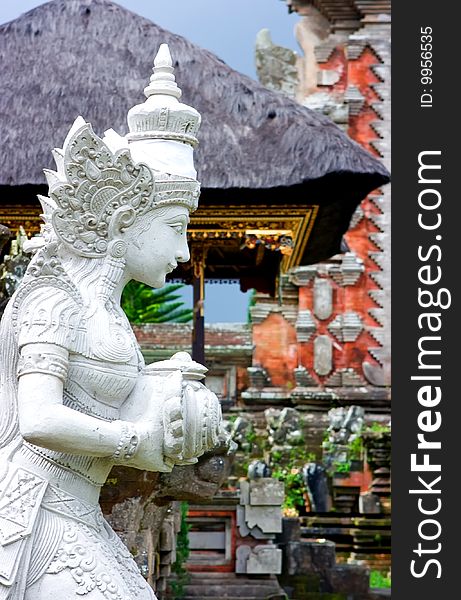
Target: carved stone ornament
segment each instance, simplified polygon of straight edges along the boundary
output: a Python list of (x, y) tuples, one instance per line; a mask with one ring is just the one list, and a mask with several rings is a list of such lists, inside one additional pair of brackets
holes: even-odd
[(332, 369), (333, 365), (333, 358), (332, 339), (325, 335), (318, 335), (314, 341), (314, 369), (317, 374), (321, 376), (328, 375)]
[(317, 327), (315, 320), (313, 319), (311, 311), (307, 309), (303, 310), (299, 310), (296, 322), (296, 330), (298, 342), (308, 342), (316, 331)]
[(328, 325), (328, 329), (336, 338), (339, 342), (354, 342), (363, 330), (363, 323), (359, 314), (353, 311), (349, 311), (336, 316), (334, 320)]
[(130, 133), (124, 139), (111, 130), (102, 140), (80, 116), (68, 134), (63, 149), (54, 152), (58, 170), (48, 172), (49, 198), (41, 197), (45, 222), (42, 237), (23, 279), (7, 307), (1, 324), (0, 471), (0, 600), (43, 600), (86, 597), (96, 600), (146, 600), (155, 598), (129, 553), (105, 521), (98, 504), (99, 493), (113, 465), (119, 464), (152, 471), (169, 473), (175, 465), (194, 464), (202, 454), (229, 442), (223, 428), (218, 398), (201, 383), (207, 369), (180, 351), (170, 360), (145, 366), (138, 344), (120, 304), (121, 291), (131, 278), (159, 288), (178, 263), (190, 259), (185, 235), (189, 211), (196, 209), (200, 185), (195, 178), (192, 153), (200, 118), (196, 110), (178, 102), (180, 91), (175, 82), (168, 47), (162, 44), (146, 94), (147, 101), (129, 112)]
[(314, 282), (313, 297), (314, 301), (313, 306), (314, 313), (317, 318), (323, 320), (327, 319), (331, 316), (333, 309), (333, 292), (331, 282), (325, 278), (316, 278)]

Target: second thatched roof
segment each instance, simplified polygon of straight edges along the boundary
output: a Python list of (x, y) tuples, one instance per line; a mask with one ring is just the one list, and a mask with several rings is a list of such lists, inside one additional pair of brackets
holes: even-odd
[(135, 14), (107, 0), (53, 0), (0, 27), (0, 58), (2, 65), (0, 76), (0, 117), (2, 166), (0, 172), (0, 185), (44, 184), (43, 167), (53, 167), (50, 148), (61, 145), (74, 118), (80, 114), (91, 123), (98, 134), (111, 127), (122, 133), (127, 132), (126, 115), (129, 108), (144, 100), (142, 92), (149, 78), (154, 56), (161, 42), (169, 43), (176, 70), (176, 78), (183, 91), (184, 101), (201, 111), (203, 119), (196, 156), (199, 178), (204, 189), (253, 189), (287, 187), (330, 176), (353, 174), (363, 178), (360, 193), (364, 194), (388, 180), (388, 172), (376, 159), (345, 135), (328, 119), (299, 105), (282, 95), (269, 91), (251, 79), (236, 72), (211, 53)]

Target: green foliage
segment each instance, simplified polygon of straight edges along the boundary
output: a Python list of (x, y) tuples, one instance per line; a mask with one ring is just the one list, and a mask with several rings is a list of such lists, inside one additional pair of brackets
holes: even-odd
[(359, 461), (363, 460), (364, 454), (364, 447), (362, 435), (360, 434), (352, 440), (345, 444), (336, 443), (330, 440), (330, 432), (325, 430), (322, 443), (323, 457), (323, 462), (326, 467), (328, 472), (331, 476), (335, 473), (341, 473), (346, 474), (350, 473), (352, 465), (352, 461)]
[(335, 445), (327, 439), (322, 442), (322, 450), (324, 455), (327, 454), (332, 453), (335, 448)]
[(278, 463), (281, 461), (283, 456), (282, 452), (278, 450), (274, 450), (271, 454), (270, 456), (271, 458), (271, 463), (274, 464)]
[(302, 439), (298, 445), (294, 446), (290, 449), (289, 456), (289, 463), (295, 467), (302, 467), (308, 463), (315, 462), (316, 458), (315, 453), (308, 451), (303, 444), (304, 440)]
[(241, 462), (240, 466), (243, 478), (244, 477), (248, 476), (247, 475), (250, 463), (250, 462), (248, 459)]
[(172, 322), (181, 323), (191, 322), (193, 315), (193, 310), (184, 308), (184, 303), (181, 299), (181, 295), (173, 293), (183, 287), (183, 284), (168, 284), (158, 290), (141, 283), (134, 281), (130, 281), (125, 288), (122, 295), (121, 305), (130, 322), (135, 324)]
[(348, 458), (351, 460), (360, 460), (363, 455), (363, 441), (361, 436), (358, 436), (347, 444)]
[(273, 467), (272, 476), (277, 479), (284, 482), (285, 488), (285, 499), (282, 509), (294, 509), (299, 512), (305, 505), (305, 485), (302, 474), (302, 467), (306, 464), (315, 461), (315, 454), (307, 451), (303, 444), (302, 438), (299, 443), (291, 448), (287, 457), (281, 451), (274, 451), (271, 456), (271, 464), (279, 463), (283, 461), (285, 466), (279, 464)]
[(251, 289), (248, 303), (247, 316), (247, 324), (251, 324), (252, 321), (251, 316), (251, 307), (255, 305), (256, 303), (256, 289)]
[(245, 434), (245, 438), (248, 444), (252, 445), (256, 440), (256, 433), (252, 424), (251, 423), (246, 433)]
[[(361, 435), (357, 435), (359, 436), (347, 443), (346, 447), (349, 460), (358, 460), (362, 459), (364, 447), (363, 446), (363, 440)], [(325, 431), (323, 440), (322, 444), (322, 448), (325, 453), (333, 452), (337, 448), (337, 444), (329, 440), (329, 431)]]
[(348, 460), (344, 462), (338, 461), (333, 461), (331, 471), (334, 473), (349, 473), (351, 469), (351, 462)]
[(253, 423), (250, 423), (242, 435), (242, 439), (240, 443), (240, 447), (243, 452), (248, 455), (248, 458), (252, 457), (261, 456), (264, 443), (263, 437), (260, 432), (256, 430)]
[(366, 427), (365, 431), (367, 432), (386, 433), (390, 433), (391, 429), (389, 425), (384, 425), (378, 422), (374, 422), (372, 423)]
[(181, 502), (181, 525), (176, 542), (176, 560), (171, 569), (176, 576), (176, 578), (171, 581), (172, 600), (178, 600), (184, 597), (186, 584), (189, 582), (190, 576), (185, 567), (190, 552), (189, 547), (188, 532), (190, 528), (186, 521), (188, 510), (188, 502)]
[(283, 482), (285, 486), (285, 500), (282, 506), (283, 509), (293, 509), (298, 512), (305, 507), (305, 500), (304, 496), (306, 488), (302, 474), (302, 468), (308, 463), (315, 462), (316, 458), (315, 454), (306, 449), (304, 437), (300, 437), (290, 442), (290, 445), (280, 450), (273, 450), (266, 442), (266, 451), (269, 463), (272, 469), (272, 477), (273, 477)]
[(370, 588), (391, 588), (391, 578), (386, 576), (381, 572), (373, 569), (370, 573)]
[(285, 468), (275, 468), (272, 473), (272, 477), (273, 477), (281, 481), (285, 484), (285, 500), (282, 507), (284, 509), (295, 509), (297, 512), (305, 506), (304, 493), (305, 487), (301, 471), (296, 468), (289, 469)]

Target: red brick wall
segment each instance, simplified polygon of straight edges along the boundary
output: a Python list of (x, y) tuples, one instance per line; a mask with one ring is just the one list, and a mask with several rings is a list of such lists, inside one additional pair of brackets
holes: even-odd
[(294, 377), (293, 370), (297, 367), (298, 357), (296, 334), (295, 328), (279, 313), (270, 313), (264, 321), (253, 326), (253, 340), (255, 347), (253, 358), (253, 364), (263, 366), (269, 374), (273, 386), (277, 386), (294, 385)]
[[(333, 289), (333, 313), (327, 321), (316, 320), (318, 328), (316, 334), (328, 335), (333, 340), (333, 360), (334, 370), (352, 367), (361, 375), (363, 360), (376, 365), (376, 360), (369, 354), (369, 348), (378, 346), (377, 341), (364, 329), (355, 342), (338, 342), (327, 329), (331, 321), (339, 314), (349, 311), (358, 312), (366, 328), (379, 326), (368, 311), (378, 306), (367, 292), (379, 288), (370, 275), (379, 269), (368, 253), (379, 251), (369, 236), (379, 231), (372, 218), (380, 212), (371, 195), (360, 205), (364, 215), (345, 236), (350, 249), (364, 262), (365, 270), (354, 286), (341, 286), (330, 279)], [(295, 328), (279, 313), (272, 313), (261, 323), (254, 325), (253, 340), (255, 347), (253, 364), (263, 366), (270, 374), (273, 385), (290, 387), (293, 383), (293, 369), (299, 364), (306, 367), (321, 385), (328, 377), (317, 377), (313, 368), (313, 337), (309, 342), (297, 343)], [(339, 98), (345, 92), (348, 85), (356, 86), (365, 99), (363, 106), (358, 115), (350, 115), (348, 134), (373, 154), (379, 155), (371, 143), (380, 137), (371, 125), (380, 118), (372, 105), (379, 98), (372, 85), (381, 81), (371, 68), (380, 63), (379, 58), (367, 46), (356, 60), (348, 59), (346, 49), (341, 45), (332, 52), (327, 62), (318, 65), (321, 69), (336, 70), (340, 79), (332, 86), (320, 86), (324, 90)], [(313, 281), (307, 286), (299, 288), (299, 310), (313, 310)]]

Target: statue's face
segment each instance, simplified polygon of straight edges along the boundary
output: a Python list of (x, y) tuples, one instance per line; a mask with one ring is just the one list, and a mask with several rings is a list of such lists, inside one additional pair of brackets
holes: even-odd
[(144, 219), (149, 219), (148, 226), (139, 228), (135, 225), (129, 233), (130, 239), (126, 256), (126, 273), (130, 278), (156, 288), (162, 287), (165, 283), (165, 278), (167, 274), (174, 270), (179, 262), (187, 262), (190, 257), (187, 241), (186, 231), (189, 220), (189, 214), (186, 207), (175, 205), (152, 210)]

